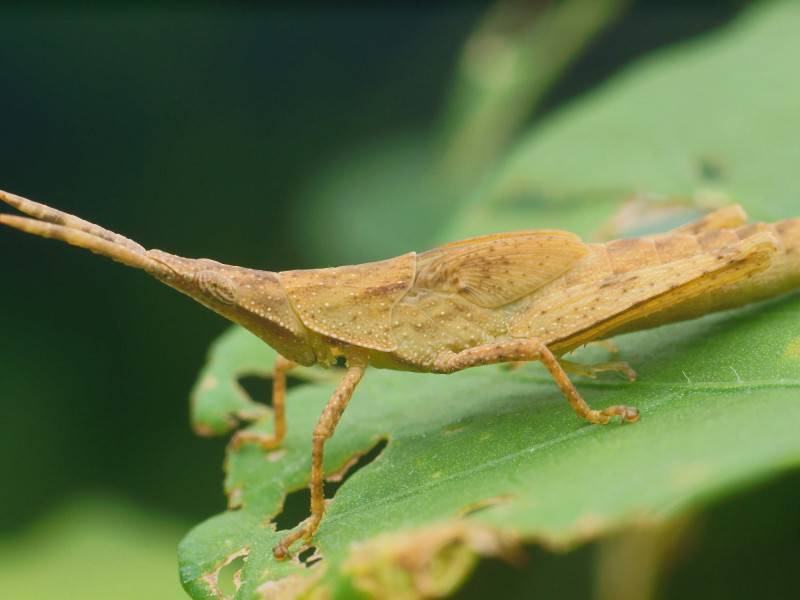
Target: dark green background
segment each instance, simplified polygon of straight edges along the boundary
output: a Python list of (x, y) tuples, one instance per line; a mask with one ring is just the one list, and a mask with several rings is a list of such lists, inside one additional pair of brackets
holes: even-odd
[[(253, 4), (171, 4), (62, 7), (0, 8), (0, 188), (36, 199), (108, 227), (150, 247), (247, 266), (276, 269), (326, 264), (326, 257), (306, 251), (293, 230), (303, 209), (297, 192), (317, 170), (346, 149), (398, 133), (436, 128), (460, 46), (488, 5), (486, 1), (430, 7), (388, 3), (384, 6), (332, 8), (317, 4), (263, 8)], [(137, 273), (79, 251), (6, 230), (0, 231), (0, 474), (0, 536), (17, 536), (71, 496), (86, 489), (107, 492), (181, 523), (193, 523), (224, 509), (220, 470), (225, 440), (198, 439), (188, 428), (187, 395), (209, 344), (227, 325), (197, 305)], [(736, 564), (744, 559), (780, 570), (800, 542), (798, 521), (769, 531), (753, 516), (764, 503), (798, 502), (796, 477), (737, 501), (712, 514), (693, 567), (686, 563), (666, 586), (674, 597), (690, 597), (689, 590), (750, 597), (758, 580)], [(627, 63), (655, 48), (725, 25), (745, 2), (642, 2), (594, 43), (548, 96), (535, 118), (588, 90)], [(560, 591), (575, 587), (575, 597), (584, 597), (591, 584), (591, 548), (566, 559), (537, 555), (531, 571), (533, 589), (569, 580)], [(473, 584), (476, 594), (494, 577), (518, 575), (487, 564)], [(753, 529), (769, 534), (749, 537), (726, 525), (750, 516)], [(348, 232), (331, 231), (330, 245)], [(764, 563), (764, 547), (775, 553)], [(751, 546), (746, 554), (730, 551)]]

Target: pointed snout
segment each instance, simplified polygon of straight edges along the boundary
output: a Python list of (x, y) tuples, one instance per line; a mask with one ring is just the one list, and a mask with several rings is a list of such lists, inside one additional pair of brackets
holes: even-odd
[(217, 310), (222, 306), (231, 306), (237, 304), (237, 292), (236, 277), (249, 270), (234, 266), (228, 265), (209, 259), (193, 259), (177, 256), (160, 250), (154, 249), (146, 252), (147, 257), (161, 265), (165, 271), (156, 275), (160, 280), (174, 288)]

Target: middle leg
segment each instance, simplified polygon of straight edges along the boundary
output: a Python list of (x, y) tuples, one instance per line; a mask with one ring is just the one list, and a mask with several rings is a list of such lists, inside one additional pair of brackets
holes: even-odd
[(636, 373), (627, 362), (619, 361), (613, 361), (587, 365), (559, 358), (559, 362), (563, 370), (574, 375), (579, 375), (595, 379), (598, 373), (605, 372), (617, 372), (623, 375), (630, 381), (635, 381), (637, 377)]
[(272, 436), (261, 432), (244, 430), (237, 431), (231, 439), (230, 446), (235, 449), (246, 443), (254, 443), (260, 445), (263, 450), (270, 450), (280, 447), (286, 432), (285, 402), (286, 388), (286, 374), (298, 365), (295, 363), (279, 355), (274, 366), (272, 380), (272, 399), (274, 428)]

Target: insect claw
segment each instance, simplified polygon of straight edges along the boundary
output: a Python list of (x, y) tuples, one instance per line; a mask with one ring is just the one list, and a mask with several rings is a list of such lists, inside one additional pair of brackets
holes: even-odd
[(291, 557), (289, 550), (284, 546), (283, 542), (281, 542), (274, 547), (272, 551), (275, 559), (280, 560), (285, 560)]
[(627, 377), (630, 382), (635, 382), (637, 379), (637, 374), (635, 370), (631, 368), (627, 362), (619, 362), (618, 365), (617, 371)]
[(238, 434), (234, 434), (230, 439), (228, 443), (228, 450), (237, 450), (243, 445), (244, 441), (240, 437)]
[[(622, 416), (624, 422), (633, 423), (638, 421), (640, 417), (640, 414), (638, 409), (634, 407), (624, 407), (625, 410)], [(635, 373), (634, 378), (635, 380)]]
[(290, 549), (293, 544), (302, 538), (307, 545), (311, 543), (313, 531), (310, 525), (311, 521), (307, 518), (297, 528), (282, 539), (272, 550), (274, 557), (278, 560), (286, 560), (292, 556)]
[(280, 447), (282, 441), (276, 437), (257, 432), (240, 430), (233, 435), (229, 443), (229, 448), (233, 450), (237, 450), (245, 444), (250, 443), (257, 444), (261, 449), (266, 451), (273, 450)]
[(601, 424), (608, 423), (611, 417), (618, 416), (620, 417), (623, 423), (633, 423), (638, 421), (640, 417), (639, 410), (635, 407), (620, 405), (607, 408), (599, 412), (600, 417), (605, 420), (592, 421)]

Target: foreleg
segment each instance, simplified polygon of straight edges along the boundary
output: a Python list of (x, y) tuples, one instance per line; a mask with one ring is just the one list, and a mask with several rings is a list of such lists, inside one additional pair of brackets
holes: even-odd
[(333, 435), (338, 422), (365, 370), (364, 366), (354, 365), (349, 366), (342, 380), (326, 405), (313, 432), (312, 443), (312, 456), (310, 488), (311, 494), (311, 515), (295, 530), (282, 539), (278, 545), (273, 549), (274, 556), (279, 559), (288, 558), (290, 547), (301, 538), (309, 542), (316, 531), (325, 511), (323, 458), (325, 441)]

